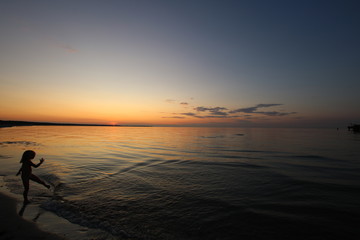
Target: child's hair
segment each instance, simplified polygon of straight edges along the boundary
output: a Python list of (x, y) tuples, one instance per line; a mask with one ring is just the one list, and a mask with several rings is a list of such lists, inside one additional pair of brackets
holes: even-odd
[(21, 163), (25, 160), (33, 159), (35, 157), (36, 153), (32, 150), (26, 150), (23, 154), (21, 159), (20, 162)]

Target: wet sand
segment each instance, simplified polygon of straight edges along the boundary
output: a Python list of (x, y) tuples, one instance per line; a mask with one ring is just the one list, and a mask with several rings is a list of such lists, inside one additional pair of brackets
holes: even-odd
[(0, 238), (3, 239), (15, 240), (19, 239), (28, 239), (57, 240), (64, 239), (57, 235), (40, 230), (35, 223), (30, 222), (24, 219), (17, 214), (16, 203), (17, 205), (17, 200), (13, 198), (2, 193), (0, 193), (0, 213), (1, 211), (0, 220)]

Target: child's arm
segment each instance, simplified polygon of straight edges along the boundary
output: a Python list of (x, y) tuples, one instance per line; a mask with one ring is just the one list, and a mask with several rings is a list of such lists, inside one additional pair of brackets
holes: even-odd
[(22, 166), (17, 173), (16, 176), (18, 176), (21, 172), (22, 170)]
[(37, 164), (33, 164), (32, 162), (32, 166), (36, 168), (40, 166), (45, 160), (42, 158), (41, 158), (39, 163)]

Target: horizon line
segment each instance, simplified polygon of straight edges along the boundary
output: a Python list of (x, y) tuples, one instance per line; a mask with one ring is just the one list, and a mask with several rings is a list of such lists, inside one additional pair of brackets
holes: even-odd
[(88, 123), (80, 123), (58, 122), (44, 122), (30, 121), (8, 120), (0, 120), (0, 128), (10, 127), (25, 126), (76, 126), (110, 127), (210, 127), (233, 128), (297, 128), (312, 129), (316, 128), (320, 129), (330, 129), (334, 128), (339, 130), (344, 128), (346, 129), (351, 125), (341, 127), (341, 128), (337, 127), (323, 126), (324, 127), (314, 126), (299, 126), (301, 125), (295, 126), (244, 126), (222, 125), (223, 126), (217, 125), (212, 126), (207, 124), (187, 124), (183, 125), (179, 124), (157, 124), (153, 125), (147, 124), (110, 124)]

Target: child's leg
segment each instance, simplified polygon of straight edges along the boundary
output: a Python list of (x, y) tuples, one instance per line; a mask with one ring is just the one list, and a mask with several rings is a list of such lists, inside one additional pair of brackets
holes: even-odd
[(49, 189), (50, 187), (50, 185), (48, 185), (43, 181), (35, 175), (31, 174), (30, 177), (31, 180), (36, 182), (40, 184), (41, 184)]
[(29, 203), (28, 197), (27, 197), (29, 189), (29, 178), (25, 177), (22, 177), (23, 187), (24, 185), (24, 189), (23, 196), (25, 205), (27, 203)]

